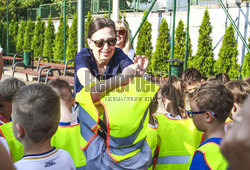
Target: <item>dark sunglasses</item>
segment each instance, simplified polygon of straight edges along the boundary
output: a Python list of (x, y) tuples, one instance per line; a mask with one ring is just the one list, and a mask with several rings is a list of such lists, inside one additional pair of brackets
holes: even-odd
[(95, 43), (96, 47), (100, 47), (99, 48), (104, 46), (106, 42), (109, 46), (113, 46), (117, 44), (116, 43), (117, 39), (115, 38), (110, 38), (112, 39), (104, 40), (90, 40), (93, 41)]
[(200, 111), (194, 112), (190, 110), (188, 111), (187, 112), (187, 113), (190, 118), (193, 118), (193, 115), (196, 114), (202, 114), (208, 112), (209, 112), (212, 116), (217, 117), (219, 116), (214, 113), (210, 111)]
[(120, 35), (124, 35), (125, 31), (126, 30), (116, 30), (116, 33)]

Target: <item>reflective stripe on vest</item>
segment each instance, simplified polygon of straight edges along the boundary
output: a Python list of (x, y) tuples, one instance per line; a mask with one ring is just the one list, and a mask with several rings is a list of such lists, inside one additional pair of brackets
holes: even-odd
[(212, 142), (208, 142), (197, 149), (197, 151), (199, 151), (203, 153), (205, 161), (207, 165), (210, 169), (212, 169), (217, 170), (215, 169), (222, 170), (226, 170), (228, 166), (228, 164), (226, 160), (223, 156), (220, 151), (220, 145), (219, 145), (216, 143)]
[(117, 137), (110, 136), (109, 141), (109, 145), (113, 147), (118, 147), (125, 146), (133, 144), (136, 138), (142, 129), (143, 127), (143, 125), (147, 116), (149, 108), (148, 110), (148, 107), (144, 113), (142, 120), (140, 122), (139, 126), (134, 133), (133, 133), (129, 136), (121, 138), (117, 138)]
[(202, 132), (198, 131), (190, 118), (184, 119), (170, 119), (167, 115), (163, 114), (155, 115), (157, 117), (159, 124), (157, 131), (158, 138), (159, 152), (157, 164), (155, 169), (174, 169), (183, 170), (188, 168), (188, 163), (191, 156), (194, 152), (196, 148), (200, 145), (201, 138), (202, 136)]
[(171, 156), (159, 157), (157, 163), (158, 164), (168, 164), (183, 163), (188, 163), (191, 156), (192, 155), (181, 155), (177, 156)]

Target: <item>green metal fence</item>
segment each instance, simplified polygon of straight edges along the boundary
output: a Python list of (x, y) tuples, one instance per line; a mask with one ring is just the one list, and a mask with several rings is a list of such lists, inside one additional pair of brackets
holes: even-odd
[[(39, 8), (28, 9), (27, 12), (27, 17), (25, 18), (29, 19), (36, 20), (37, 16), (39, 16), (42, 18), (48, 18), (48, 17), (50, 13), (52, 18), (59, 18), (61, 14), (62, 16), (63, 14), (64, 4), (62, 3), (59, 3), (55, 4), (43, 4), (39, 6)], [(149, 8), (154, 0), (119, 0), (119, 9), (122, 11), (144, 11)], [(85, 16), (89, 10), (92, 14), (107, 13), (108, 13), (109, 7), (109, 0), (84, 0)], [(156, 11), (160, 9), (171, 10), (173, 9), (173, 0), (168, 0), (164, 1), (157, 1), (152, 10)], [(66, 3), (66, 13), (67, 17), (73, 17), (74, 14), (77, 13), (77, 1), (71, 1)], [(218, 0), (191, 0), (191, 4), (194, 5), (203, 5), (218, 4)], [(187, 0), (176, 0), (176, 9), (179, 10), (187, 10)], [(112, 3), (111, 5), (111, 11), (112, 9)]]

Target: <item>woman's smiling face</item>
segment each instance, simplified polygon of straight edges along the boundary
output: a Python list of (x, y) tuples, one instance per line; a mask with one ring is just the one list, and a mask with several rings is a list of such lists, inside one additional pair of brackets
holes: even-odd
[[(113, 29), (109, 27), (105, 27), (97, 31), (92, 35), (91, 39), (88, 39), (88, 44), (93, 53), (94, 57), (98, 64), (105, 63), (107, 64), (113, 55), (115, 50), (116, 37), (115, 33)], [(113, 44), (114, 40), (115, 42), (113, 46)], [(99, 47), (98, 45), (99, 43)], [(100, 43), (101, 42), (103, 43)]]

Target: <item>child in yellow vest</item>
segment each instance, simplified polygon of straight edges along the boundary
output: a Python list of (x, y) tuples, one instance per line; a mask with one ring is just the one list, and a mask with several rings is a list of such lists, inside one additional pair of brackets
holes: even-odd
[(201, 143), (201, 144), (195, 152), (193, 156), (190, 168), (191, 170), (200, 169), (200, 170), (205, 169), (218, 169), (222, 170), (227, 168), (227, 163), (220, 151), (220, 143), (222, 139), (225, 135), (224, 127), (225, 125), (225, 121), (228, 117), (232, 108), (233, 104), (233, 97), (232, 93), (221, 84), (215, 81), (207, 82), (201, 85), (195, 92), (190, 104), (192, 110), (188, 112), (189, 117), (193, 118), (193, 121), (198, 130), (202, 131), (206, 133), (205, 141)]
[(40, 84), (34, 84), (25, 86), (19, 90), (16, 94), (14, 98), (12, 116), (13, 114), (13, 131), (16, 138), (23, 144), (24, 150), (24, 154), (23, 158), (15, 163), (16, 169), (37, 169), (44, 170), (49, 168), (52, 169), (60, 169), (71, 170), (75, 169), (74, 163), (69, 153), (62, 149), (56, 149), (51, 146), (51, 138), (55, 133), (57, 129), (60, 116), (60, 100), (58, 95), (49, 86)]
[(158, 138), (159, 152), (157, 163), (155, 169), (163, 170), (168, 169), (174, 169), (183, 170), (188, 168), (188, 163), (189, 159), (199, 144), (201, 139), (201, 132), (197, 131), (191, 119), (187, 118), (185, 112), (184, 107), (185, 109), (183, 86), (182, 81), (178, 77), (172, 76), (165, 84), (161, 90), (162, 95), (162, 99), (166, 112), (165, 114), (159, 114), (155, 116), (158, 120), (159, 124), (157, 131)]

